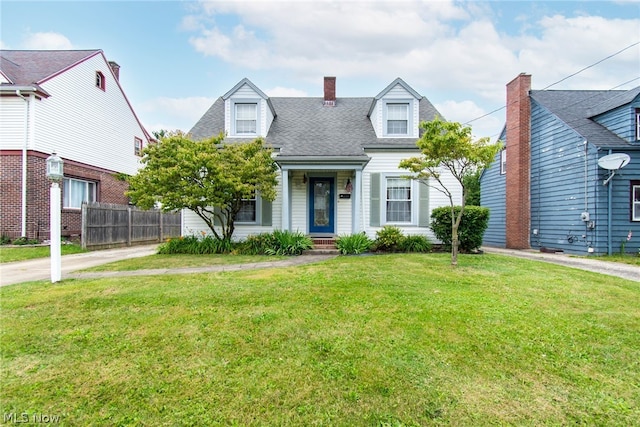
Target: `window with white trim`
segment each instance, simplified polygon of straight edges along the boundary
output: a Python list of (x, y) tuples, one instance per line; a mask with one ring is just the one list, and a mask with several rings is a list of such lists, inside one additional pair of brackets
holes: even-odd
[(386, 223), (412, 223), (412, 185), (411, 181), (403, 178), (395, 177), (387, 177), (385, 185), (386, 189)]
[(636, 140), (640, 140), (640, 108), (639, 108), (635, 110), (635, 127), (636, 131), (635, 134)]
[(240, 211), (237, 213), (235, 222), (240, 223), (253, 223), (257, 222), (257, 209), (258, 201), (254, 192), (249, 199), (242, 199)]
[(245, 134), (254, 135), (257, 133), (257, 103), (234, 103), (235, 133), (239, 135)]
[(408, 135), (409, 131), (409, 103), (404, 102), (400, 103), (392, 103), (390, 102), (385, 104), (386, 106), (386, 135), (392, 136), (395, 135)]
[(103, 73), (99, 71), (96, 71), (95, 80), (95, 86), (104, 91), (106, 86), (105, 83), (105, 78)]
[(502, 149), (500, 153), (500, 174), (502, 175), (506, 174), (506, 149)]
[(142, 146), (143, 142), (141, 138), (135, 137), (134, 138), (134, 154), (137, 156), (141, 156)]
[(631, 181), (631, 221), (640, 221), (640, 181)]
[(63, 208), (80, 209), (83, 202), (92, 202), (96, 201), (96, 192), (97, 184), (94, 182), (71, 178), (63, 178)]

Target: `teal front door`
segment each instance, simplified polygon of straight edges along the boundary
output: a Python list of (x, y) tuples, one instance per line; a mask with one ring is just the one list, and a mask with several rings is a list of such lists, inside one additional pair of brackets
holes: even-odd
[(335, 233), (334, 222), (334, 178), (320, 177), (310, 177), (309, 182), (309, 233)]

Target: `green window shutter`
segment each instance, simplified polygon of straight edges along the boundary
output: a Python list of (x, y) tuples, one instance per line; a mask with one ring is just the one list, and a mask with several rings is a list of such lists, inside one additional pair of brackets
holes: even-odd
[(272, 202), (265, 199), (261, 198), (261, 225), (264, 226), (272, 226)]
[(380, 183), (381, 177), (379, 173), (372, 173), (371, 176), (370, 206), (370, 226), (380, 226), (380, 192), (381, 194)]
[(429, 210), (429, 186), (424, 183), (420, 182), (418, 184), (418, 195), (419, 199), (418, 214), (419, 214), (418, 225), (421, 227), (429, 227), (430, 223)]

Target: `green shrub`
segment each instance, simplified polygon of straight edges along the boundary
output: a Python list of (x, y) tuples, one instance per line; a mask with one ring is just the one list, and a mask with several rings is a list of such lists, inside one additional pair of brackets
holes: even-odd
[(30, 245), (39, 244), (40, 242), (36, 239), (29, 239), (26, 237), (22, 236), (12, 241), (13, 246), (14, 245)]
[[(488, 225), (489, 215), (489, 209), (484, 207), (474, 206), (466, 206), (458, 229), (459, 249), (462, 252), (471, 252), (478, 249), (482, 244), (484, 233)], [(451, 208), (446, 206), (433, 209), (431, 227), (435, 235), (442, 243), (446, 251), (451, 249), (452, 232), (451, 219)], [(461, 206), (454, 206), (455, 216), (459, 213)]]
[(402, 231), (398, 227), (386, 225), (381, 229), (376, 232), (376, 239), (374, 243), (375, 249), (381, 251), (394, 252), (399, 250), (401, 242), (404, 238)]
[(344, 255), (353, 254), (359, 254), (368, 251), (372, 245), (372, 241), (367, 236), (364, 232), (354, 234), (340, 236), (336, 241), (336, 246), (340, 253)]
[(313, 246), (313, 242), (309, 237), (298, 231), (297, 232), (276, 230), (272, 233), (274, 246), (266, 249), (265, 254), (270, 255), (300, 255), (305, 250), (311, 249)]
[(422, 235), (411, 235), (403, 238), (400, 243), (399, 249), (404, 252), (414, 252), (423, 253), (430, 252), (432, 248), (432, 243), (426, 236)]
[(11, 239), (7, 236), (6, 235), (2, 235), (0, 238), (0, 245), (4, 245), (9, 244), (11, 243)]
[(212, 236), (207, 236), (200, 238), (196, 236), (187, 236), (183, 237), (171, 239), (159, 246), (158, 251), (159, 254), (190, 254), (194, 255), (201, 254), (215, 254), (228, 253), (233, 250), (233, 243), (227, 240), (217, 239)]
[(240, 254), (251, 255), (262, 255), (266, 254), (267, 250), (276, 246), (276, 242), (273, 233), (260, 233), (260, 234), (248, 236), (246, 240), (241, 243), (238, 247), (238, 251)]

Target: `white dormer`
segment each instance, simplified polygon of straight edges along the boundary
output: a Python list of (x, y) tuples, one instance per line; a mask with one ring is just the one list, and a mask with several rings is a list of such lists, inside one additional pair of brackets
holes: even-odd
[(376, 96), (369, 112), (369, 117), (373, 125), (378, 138), (419, 138), (419, 133), (418, 129), (419, 121), (419, 102), (422, 97), (401, 79), (397, 78), (386, 88)]
[(275, 116), (275, 112), (269, 98), (249, 80), (245, 78), (238, 83), (228, 92), (222, 97), (225, 103), (225, 129), (228, 137), (237, 138), (246, 138), (253, 139), (257, 137), (265, 137)]

